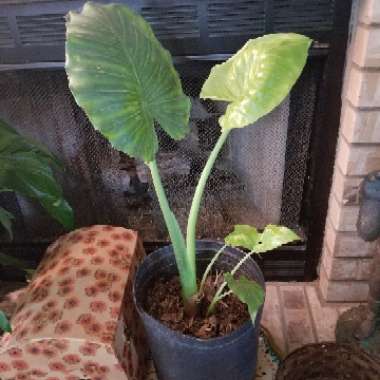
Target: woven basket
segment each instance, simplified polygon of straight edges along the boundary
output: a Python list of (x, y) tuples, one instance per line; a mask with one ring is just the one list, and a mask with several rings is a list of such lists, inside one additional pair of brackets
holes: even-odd
[(348, 344), (320, 343), (307, 345), (293, 352), (281, 363), (276, 376), (276, 380), (380, 380), (380, 363), (358, 347)]

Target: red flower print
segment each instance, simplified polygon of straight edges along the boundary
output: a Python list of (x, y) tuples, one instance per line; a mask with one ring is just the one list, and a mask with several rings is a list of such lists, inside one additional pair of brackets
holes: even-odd
[(111, 233), (111, 238), (115, 240), (120, 240), (122, 236), (118, 233), (113, 233), (112, 235)]
[(79, 351), (82, 355), (87, 356), (95, 356), (97, 351), (100, 347), (100, 345), (95, 343), (87, 343), (79, 347)]
[(35, 323), (34, 325), (33, 323), (32, 332), (33, 334), (37, 334), (43, 330), (44, 326), (42, 323)]
[(31, 355), (38, 355), (42, 352), (41, 351), (40, 347), (36, 344), (31, 344), (26, 347), (26, 351)]
[(90, 275), (91, 273), (91, 271), (87, 268), (82, 268), (78, 270), (77, 269), (76, 275), (78, 278), (82, 278)]
[(74, 287), (71, 285), (67, 285), (69, 286), (64, 286), (59, 289), (57, 293), (57, 295), (62, 296), (66, 296), (74, 291)]
[(32, 291), (31, 300), (33, 302), (41, 302), (47, 298), (49, 294), (48, 289), (44, 287), (38, 287)]
[(97, 363), (92, 361), (89, 361), (85, 363), (83, 367), (84, 372), (88, 375), (93, 375), (97, 373), (98, 369), (98, 365)]
[(67, 274), (70, 270), (70, 267), (66, 265), (64, 266), (63, 266), (58, 270), (58, 274), (63, 276), (63, 275)]
[(67, 309), (72, 309), (78, 306), (79, 306), (80, 302), (79, 298), (78, 298), (74, 296), (67, 299), (64, 304), (64, 308)]
[(126, 245), (124, 245), (120, 243), (121, 244), (117, 244), (115, 247), (116, 250), (120, 251), (124, 251), (126, 247), (124, 246)]
[(57, 323), (55, 327), (55, 333), (59, 335), (63, 335), (67, 333), (71, 330), (72, 325), (70, 321), (65, 320)]
[(50, 271), (54, 269), (55, 269), (56, 265), (57, 267), (58, 262), (54, 260), (55, 261), (53, 261), (50, 263), (49, 264), (47, 267), (47, 270)]
[(89, 297), (95, 297), (98, 293), (98, 288), (95, 286), (90, 286), (85, 288), (85, 294)]
[(47, 311), (55, 308), (57, 304), (58, 303), (54, 300), (51, 300), (47, 302), (42, 306), (42, 310)]
[(90, 303), (90, 308), (92, 312), (97, 313), (103, 313), (107, 308), (107, 306), (105, 302), (96, 300)]
[(50, 347), (44, 347), (42, 350), (42, 355), (49, 359), (50, 359), (57, 356), (57, 352), (54, 348)]
[(98, 281), (95, 283), (95, 287), (101, 292), (105, 292), (109, 290), (111, 286), (111, 283), (109, 281), (105, 280), (100, 280), (102, 281)]
[(41, 321), (39, 320), (43, 319), (44, 315), (42, 312), (38, 312), (33, 316), (32, 321), (34, 322)]
[(109, 241), (105, 239), (101, 239), (103, 240), (99, 240), (97, 243), (97, 246), (102, 247), (106, 247), (110, 245), (111, 244), (110, 241)]
[(110, 264), (114, 267), (119, 268), (121, 264), (121, 260), (118, 258), (119, 259), (111, 258), (109, 261)]
[(61, 380), (57, 377), (49, 377), (45, 380)]
[(63, 360), (66, 364), (73, 365), (80, 363), (81, 359), (79, 355), (75, 354), (68, 354), (62, 357)]
[(49, 363), (49, 369), (53, 371), (55, 371), (64, 372), (66, 369), (65, 365), (61, 362), (57, 361), (54, 361)]
[(74, 375), (69, 375), (71, 376), (67, 376), (66, 375), (65, 380), (81, 380), (81, 378)]
[(74, 267), (78, 267), (82, 265), (84, 262), (85, 261), (81, 258), (75, 258), (73, 259), (72, 259), (71, 263)]
[(118, 291), (112, 291), (108, 293), (108, 298), (109, 298), (111, 302), (119, 302), (122, 298), (122, 294)]
[(109, 232), (114, 230), (115, 228), (113, 226), (105, 225), (107, 226), (103, 226), (102, 229), (104, 231)]
[(50, 287), (52, 284), (52, 279), (50, 275), (48, 276), (47, 276), (40, 282), (40, 286), (41, 285), (45, 287)]
[(61, 351), (65, 351), (69, 348), (69, 344), (64, 340), (52, 340), (50, 341), (55, 348)]
[(97, 271), (96, 269), (95, 275), (94, 275), (97, 280), (103, 280), (107, 278), (107, 273), (106, 271), (102, 269), (98, 269)]
[(121, 280), (121, 278), (118, 274), (109, 272), (107, 277), (110, 282), (116, 282)]
[(0, 362), (0, 373), (2, 373), (6, 372), (10, 370), (10, 366), (6, 363), (4, 362)]
[(18, 348), (14, 347), (15, 348), (10, 348), (8, 351), (8, 355), (13, 358), (20, 358), (22, 355), (22, 350)]
[(101, 340), (103, 343), (107, 343), (109, 344), (113, 342), (114, 336), (113, 334), (108, 333), (105, 333), (101, 334)]
[(129, 241), (127, 240), (132, 240), (134, 237), (134, 233), (130, 231), (124, 231), (122, 234), (123, 239)]
[(95, 254), (97, 250), (96, 248), (92, 247), (88, 247), (84, 248), (82, 252), (83, 252), (83, 254), (87, 255), (91, 255), (90, 256)]
[(70, 277), (66, 277), (68, 278), (65, 278), (59, 281), (58, 284), (59, 286), (63, 287), (72, 285), (74, 283), (74, 279)]
[(17, 374), (15, 380), (30, 380), (30, 376), (25, 373), (19, 373), (21, 374)]
[(108, 366), (102, 365), (99, 368), (99, 373), (104, 374), (108, 373), (110, 372), (110, 368)]
[(68, 241), (73, 242), (71, 243), (76, 243), (80, 242), (84, 238), (82, 234), (77, 232), (75, 232), (70, 236), (68, 237)]
[(89, 236), (85, 236), (82, 242), (85, 244), (90, 244), (95, 242), (95, 240), (96, 240), (94, 235), (87, 235)]
[(48, 315), (47, 317), (50, 322), (54, 322), (58, 321), (61, 317), (62, 315), (62, 311), (54, 310), (52, 310)]
[(85, 331), (92, 335), (97, 335), (101, 332), (102, 328), (101, 324), (96, 322), (94, 322), (89, 325), (90, 326), (85, 326)]
[(26, 337), (29, 331), (28, 328), (24, 328), (18, 332), (17, 337), (18, 339), (22, 339)]
[(38, 369), (34, 369), (29, 373), (33, 376), (38, 377), (46, 377), (47, 373), (42, 371)]
[(111, 307), (110, 310), (111, 317), (115, 318), (115, 319), (119, 317), (120, 311), (120, 307)]
[(116, 331), (117, 325), (118, 324), (114, 321), (109, 321), (105, 322), (105, 327), (106, 331), (111, 332), (112, 332)]
[(17, 370), (24, 371), (22, 370), (27, 370), (29, 367), (28, 363), (26, 361), (22, 360), (13, 360), (12, 363), (12, 367)]
[(104, 260), (104, 258), (100, 256), (96, 256), (91, 259), (91, 264), (95, 265), (99, 265), (103, 264)]
[(93, 316), (91, 314), (87, 313), (85, 314), (81, 314), (77, 320), (77, 323), (81, 325), (87, 325), (93, 321)]
[(71, 255), (71, 251), (67, 249), (66, 251), (65, 249), (65, 251), (61, 253), (61, 257), (64, 258), (66, 258)]

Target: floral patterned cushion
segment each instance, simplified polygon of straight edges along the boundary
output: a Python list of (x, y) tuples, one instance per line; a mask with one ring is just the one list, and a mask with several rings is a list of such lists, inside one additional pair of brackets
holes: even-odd
[(131, 292), (133, 279), (137, 265), (145, 255), (142, 245), (136, 232), (121, 227), (105, 226), (100, 225), (79, 229), (61, 237), (49, 247), (32, 281), (21, 296), (15, 313), (12, 319), (13, 333), (4, 335), (0, 344), (0, 380), (77, 380), (81, 379), (102, 380), (113, 379), (138, 380), (143, 379), (147, 351), (142, 328), (138, 321), (133, 305)]

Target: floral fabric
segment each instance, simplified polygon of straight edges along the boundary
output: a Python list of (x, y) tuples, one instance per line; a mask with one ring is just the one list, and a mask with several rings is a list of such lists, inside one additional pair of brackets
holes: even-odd
[(138, 264), (144, 256), (144, 251), (136, 232), (121, 227), (105, 226), (93, 226), (77, 230), (61, 237), (49, 247), (33, 279), (20, 299), (12, 321), (13, 333), (4, 335), (0, 344), (0, 380), (77, 380), (81, 379), (102, 380), (112, 379), (129, 380), (138, 380), (143, 379), (147, 350), (143, 335), (143, 331), (135, 312), (131, 295), (133, 278)]

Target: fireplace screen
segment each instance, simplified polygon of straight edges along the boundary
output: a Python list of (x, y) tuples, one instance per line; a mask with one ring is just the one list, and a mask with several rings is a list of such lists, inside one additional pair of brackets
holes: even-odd
[[(128, 226), (141, 231), (144, 241), (167, 241), (167, 233), (151, 183), (148, 169), (144, 164), (113, 149), (91, 125), (72, 97), (68, 88), (66, 76), (63, 70), (48, 71), (15, 71), (2, 74), (0, 80), (2, 91), (0, 101), (0, 115), (21, 132), (44, 144), (62, 160), (66, 171), (56, 174), (63, 186), (65, 194), (75, 211), (77, 224), (81, 226), (97, 223), (108, 223)], [(231, 229), (234, 224), (250, 224), (261, 227), (268, 223), (279, 223), (283, 221), (294, 227), (299, 226), (299, 214), (293, 211), (299, 209), (306, 170), (306, 161), (310, 136), (319, 66), (314, 64), (306, 70), (301, 80), (309, 83), (297, 87), (292, 95), (269, 115), (250, 127), (240, 130), (233, 131), (218, 160), (208, 183), (199, 222), (199, 238), (223, 238)], [(191, 132), (187, 138), (179, 142), (171, 139), (163, 132), (159, 135), (160, 147), (158, 162), (165, 188), (182, 227), (185, 228), (191, 201), (199, 175), (220, 133), (218, 118), (224, 111), (225, 104), (199, 100), (199, 93), (213, 63), (207, 62), (191, 62), (178, 65), (185, 93), (192, 99)], [(19, 197), (13, 206), (19, 218), (23, 219), (24, 231), (16, 230), (16, 239), (22, 235), (40, 239), (51, 239), (61, 231), (39, 207), (25, 199)], [(303, 128), (297, 130), (297, 139), (293, 139), (292, 146), (288, 146), (292, 106), (297, 99), (303, 99), (310, 109), (305, 108), (303, 104), (297, 104), (299, 113), (303, 115)], [(297, 168), (291, 168), (294, 193), (291, 200), (283, 204), (284, 184), (288, 183), (286, 159), (293, 155), (297, 157)]]

